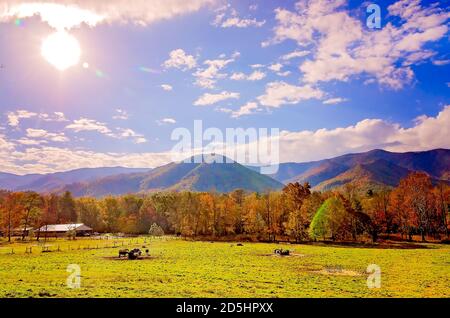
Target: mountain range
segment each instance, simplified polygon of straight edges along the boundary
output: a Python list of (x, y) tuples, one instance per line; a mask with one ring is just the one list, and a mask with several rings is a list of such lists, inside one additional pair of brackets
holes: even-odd
[(437, 149), (428, 151), (397, 153), (377, 149), (368, 152), (345, 155), (328, 159), (311, 162), (301, 163), (284, 163), (280, 165), (278, 172), (270, 177), (284, 183), (293, 182), (309, 182), (314, 190), (326, 190), (338, 187), (350, 182), (355, 182), (368, 187), (373, 187), (385, 185), (390, 186), (394, 186), (398, 185), (399, 181), (412, 171), (422, 171), (427, 173), (434, 180), (450, 181), (450, 150), (446, 149)]
[(283, 185), (290, 182), (309, 182), (314, 190), (327, 190), (343, 186), (348, 183), (354, 183), (362, 189), (398, 185), (399, 181), (412, 171), (424, 171), (435, 181), (442, 180), (450, 182), (450, 149), (436, 149), (431, 151), (397, 153), (380, 150), (374, 150), (362, 153), (350, 154), (323, 160), (301, 163), (280, 163), (277, 173), (269, 176), (260, 174), (255, 167), (245, 166), (233, 161), (227, 161), (222, 157), (223, 163), (207, 163), (203, 160), (197, 160), (193, 157), (190, 162), (176, 162), (152, 169), (139, 169), (118, 167), (106, 168), (90, 168), (46, 174), (32, 174), (21, 176), (8, 173), (0, 173), (0, 189), (19, 191), (31, 190), (44, 193), (70, 191), (76, 196), (93, 196), (118, 195), (128, 193), (141, 193), (168, 190), (173, 191), (189, 190), (194, 191), (206, 191), (229, 192), (236, 189), (259, 192), (282, 189)]

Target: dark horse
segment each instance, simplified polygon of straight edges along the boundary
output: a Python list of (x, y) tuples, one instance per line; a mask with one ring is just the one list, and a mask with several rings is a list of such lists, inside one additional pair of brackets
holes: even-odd
[(119, 258), (123, 257), (122, 256), (126, 257), (129, 251), (128, 249), (123, 249), (119, 250)]

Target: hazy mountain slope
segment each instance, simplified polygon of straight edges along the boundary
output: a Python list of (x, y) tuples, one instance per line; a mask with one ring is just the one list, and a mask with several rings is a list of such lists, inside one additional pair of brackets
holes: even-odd
[(251, 191), (262, 192), (269, 190), (280, 189), (283, 185), (279, 182), (269, 177), (253, 171), (237, 163), (229, 163), (225, 164), (219, 163), (202, 163), (193, 169), (174, 186), (170, 189), (179, 190), (209, 191), (214, 190), (220, 192), (229, 192), (237, 188)]
[(165, 190), (181, 191), (183, 190), (229, 192), (236, 189), (261, 192), (268, 190), (274, 190), (281, 189), (283, 184), (267, 176), (262, 175), (235, 162), (229, 163), (182, 163), (173, 163), (157, 168), (147, 173), (123, 174), (99, 179), (89, 182), (73, 184), (64, 187), (61, 191), (67, 190), (73, 192), (75, 196), (94, 196), (98, 197), (108, 195), (131, 193), (150, 192)]
[[(295, 181), (303, 182), (308, 181), (314, 186), (339, 175), (347, 170), (352, 168), (359, 164), (366, 165), (374, 162), (380, 160), (391, 163), (398, 167), (412, 171), (423, 171), (427, 173), (435, 179), (449, 180), (450, 162), (450, 150), (442, 149), (419, 152), (395, 153), (382, 150), (373, 150), (368, 152), (355, 154), (349, 154), (325, 160), (319, 161), (312, 167), (300, 174), (292, 177), (290, 179), (282, 180), (284, 183)], [(384, 174), (384, 178), (389, 178), (388, 174), (393, 174), (395, 179), (396, 170), (392, 169), (387, 169)]]
[(49, 192), (54, 191), (68, 184), (83, 182), (93, 180), (104, 177), (114, 175), (125, 173), (143, 172), (151, 170), (147, 168), (135, 168), (113, 167), (103, 167), (99, 168), (85, 168), (62, 172), (43, 174), (42, 175), (38, 174), (19, 176), (19, 175), (0, 173), (0, 188), (5, 189), (19, 191), (25, 191), (27, 190), (41, 192)]
[(235, 162), (206, 164), (192, 158), (192, 163), (171, 163), (151, 170), (147, 169), (108, 168), (83, 169), (44, 175), (31, 175), (21, 176), (5, 173), (0, 173), (0, 189), (19, 190), (33, 190), (39, 192), (60, 192), (66, 190), (73, 191), (76, 196), (86, 195), (99, 196), (128, 193), (157, 191), (166, 189), (178, 191), (183, 190), (228, 192), (235, 189), (240, 188), (250, 191), (262, 192), (268, 189), (280, 189), (283, 185), (277, 181), (288, 182), (308, 182), (317, 189), (328, 189), (339, 186), (349, 182), (364, 184), (388, 185), (395, 186), (409, 171), (424, 171), (437, 180), (445, 180), (450, 181), (450, 149), (436, 149), (422, 152), (395, 153), (382, 150), (374, 150), (363, 153), (349, 154), (337, 157), (313, 162), (301, 163), (283, 163), (279, 165), (279, 171), (271, 176), (261, 175), (256, 167), (245, 167)]
[(402, 178), (406, 177), (411, 171), (382, 159), (379, 159), (367, 164), (357, 164), (351, 168), (333, 178), (328, 179), (315, 186), (314, 189), (320, 191), (327, 190), (344, 185), (351, 182), (359, 188), (371, 188), (385, 185), (392, 186), (396, 186)]
[(348, 166), (337, 163), (330, 160), (327, 160), (322, 163), (307, 170), (303, 173), (288, 181), (293, 182), (297, 181), (301, 183), (308, 182), (313, 186), (318, 184), (323, 181), (334, 177), (347, 170)]

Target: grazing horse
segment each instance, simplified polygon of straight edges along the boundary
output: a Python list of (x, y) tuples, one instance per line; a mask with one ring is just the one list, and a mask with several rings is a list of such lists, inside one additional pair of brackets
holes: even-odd
[(136, 248), (128, 252), (128, 259), (133, 260), (137, 259), (142, 253), (140, 249)]
[(126, 257), (129, 251), (128, 249), (122, 249), (120, 250), (119, 251), (119, 257), (120, 259), (122, 255), (123, 256)]
[(279, 255), (284, 256), (290, 255), (290, 251), (288, 250), (279, 249), (275, 249), (274, 252), (274, 253)]

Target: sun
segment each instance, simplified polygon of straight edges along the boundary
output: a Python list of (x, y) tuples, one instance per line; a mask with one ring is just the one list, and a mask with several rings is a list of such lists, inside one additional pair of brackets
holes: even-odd
[(50, 35), (43, 40), (41, 47), (41, 53), (44, 58), (51, 64), (59, 70), (63, 71), (69, 68), (78, 64), (81, 55), (81, 51), (79, 43), (76, 38), (65, 31), (59, 31)]

